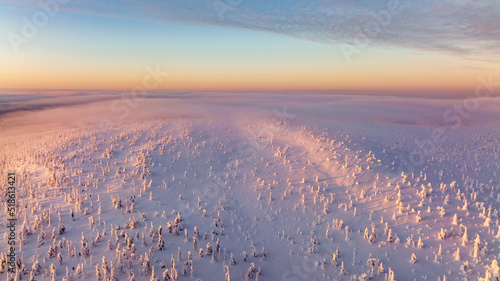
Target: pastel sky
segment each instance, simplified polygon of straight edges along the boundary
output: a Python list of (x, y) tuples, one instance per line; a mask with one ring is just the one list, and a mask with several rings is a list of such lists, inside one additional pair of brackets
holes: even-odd
[(0, 89), (30, 89), (127, 91), (141, 84), (149, 66), (170, 74), (153, 91), (325, 91), (389, 93), (420, 95), (461, 95), (473, 92), (480, 76), (492, 75), (500, 81), (500, 0), (444, 0), (440, 1), (368, 0), (309, 0), (305, 1), (277, 0), (146, 0), (142, 1), (118, 0), (0, 0)]

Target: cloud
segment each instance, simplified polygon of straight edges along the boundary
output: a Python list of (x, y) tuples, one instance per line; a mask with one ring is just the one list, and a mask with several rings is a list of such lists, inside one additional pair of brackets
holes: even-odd
[[(329, 44), (339, 44), (359, 48), (367, 45), (387, 47), (400, 47), (449, 52), (461, 56), (487, 60), (498, 59), (500, 52), (500, 7), (498, 0), (453, 0), (435, 1), (423, 0), (419, 1), (403, 0), (313, 0), (303, 1), (281, 0), (178, 0), (110, 1), (86, 0), (88, 1), (71, 1), (61, 9), (76, 13), (88, 13), (161, 22), (180, 21), (197, 24), (219, 25), (271, 32)], [(40, 1), (30, 0), (22, 0), (23, 5), (36, 5)], [(16, 3), (8, 0), (0, 1), (0, 3)]]

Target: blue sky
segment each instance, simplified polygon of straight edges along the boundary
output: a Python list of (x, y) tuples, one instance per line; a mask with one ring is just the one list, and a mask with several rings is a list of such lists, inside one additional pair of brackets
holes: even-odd
[[(18, 1), (0, 0), (0, 57), (6, 62), (0, 69), (0, 88), (125, 89), (140, 79), (145, 66), (161, 63), (173, 76), (171, 85), (166, 85), (160, 90), (174, 90), (261, 89), (364, 90), (369, 89), (418, 90), (416, 81), (430, 79), (428, 85), (422, 85), (422, 90), (454, 90), (472, 86), (480, 71), (498, 73), (498, 61), (500, 50), (500, 12), (499, 1), (448, 0), (444, 1), (341, 1), (337, 0), (281, 1), (241, 0), (217, 1), (110, 1), (24, 0)], [(48, 13), (47, 20), (32, 38), (24, 38), (23, 31), (27, 21), (36, 24), (37, 16)], [(440, 68), (447, 71), (441, 79), (436, 78)], [(396, 82), (406, 78), (409, 83)], [(460, 83), (453, 85), (454, 77)]]

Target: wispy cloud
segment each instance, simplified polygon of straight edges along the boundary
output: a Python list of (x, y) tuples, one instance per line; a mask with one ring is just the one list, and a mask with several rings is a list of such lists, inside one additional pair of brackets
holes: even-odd
[[(86, 1), (72, 1), (62, 8), (70, 12), (79, 13), (88, 13), (153, 21), (166, 22), (174, 20), (192, 23), (228, 26), (272, 32), (325, 43), (347, 44), (351, 46), (359, 45), (360, 37), (367, 39), (369, 44), (375, 46), (402, 47), (450, 52), (460, 56), (473, 57), (478, 59), (497, 60), (500, 52), (500, 2), (496, 0), (453, 0), (437, 1), (424, 0), (418, 1), (398, 0), (313, 0), (303, 1), (281, 0), (179, 0), (109, 1), (88, 0)], [(15, 5), (37, 5), (39, 1), (33, 0), (12, 1), (0, 0), (0, 3)], [(393, 5), (401, 6), (396, 13), (390, 13), (390, 19), (382, 24), (387, 11)], [(382, 15), (377, 22), (376, 14)]]

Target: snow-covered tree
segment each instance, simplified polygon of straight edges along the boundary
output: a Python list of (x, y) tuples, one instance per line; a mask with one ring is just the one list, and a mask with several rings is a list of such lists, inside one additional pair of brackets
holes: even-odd
[(170, 278), (169, 270), (167, 269), (165, 269), (163, 273), (163, 281), (171, 281), (171, 276)]
[(465, 246), (468, 241), (468, 238), (467, 229), (468, 228), (464, 227), (464, 234), (462, 236), (462, 245)]
[(247, 262), (248, 256), (247, 252), (245, 250), (244, 252), (243, 250), (242, 255), (243, 262)]
[(417, 213), (416, 218), (416, 222), (420, 222), (422, 219), (421, 211), (419, 210)]
[(479, 234), (478, 233), (474, 242), (473, 257), (473, 259), (476, 263), (479, 262), (479, 255), (481, 248), (481, 240), (479, 236)]
[(85, 236), (82, 231), (81, 247), (80, 252), (81, 256), (86, 257), (89, 255), (89, 246), (87, 240)]
[(212, 253), (212, 247), (210, 243), (211, 242), (207, 242), (206, 248), (207, 256), (210, 256)]
[(255, 247), (254, 247), (252, 251), (253, 258), (254, 257), (258, 257), (258, 253)]
[(52, 281), (55, 281), (56, 277), (56, 269), (53, 263), (50, 266), (49, 271), (50, 269), (50, 276)]
[(340, 275), (343, 276), (347, 274), (347, 270), (346, 272), (344, 265), (344, 263), (342, 260), (341, 264)]
[(233, 253), (231, 253), (230, 260), (230, 265), (235, 266), (236, 264), (236, 260)]
[(102, 276), (103, 278), (101, 271), (101, 270), (98, 264), (97, 263), (95, 268), (96, 272), (96, 280), (102, 280)]
[(392, 229), (389, 229), (388, 232), (387, 237), (388, 235), (387, 242), (391, 243), (393, 242)]
[(493, 280), (500, 280), (500, 268), (496, 259), (494, 259), (491, 264), (490, 268), (492, 275)]
[(35, 259), (35, 261), (33, 263), (32, 267), (32, 271), (35, 276), (39, 275), (41, 272), (41, 266), (38, 260), (39, 259)]
[(387, 281), (396, 281), (395, 279), (395, 275), (391, 268), (389, 268), (388, 273), (386, 280)]
[(417, 258), (415, 254), (413, 252), (410, 259), (411, 264), (412, 263), (415, 263), (417, 260)]
[(145, 275), (149, 274), (151, 270), (151, 266), (149, 254), (146, 252), (144, 255), (144, 259), (142, 263), (142, 269)]
[(460, 256), (460, 249), (458, 246), (457, 249), (455, 253), (454, 254), (455, 260), (458, 261), (461, 259)]
[(424, 245), (420, 236), (417, 243), (417, 247), (420, 249), (423, 249)]
[(109, 275), (109, 280), (112, 281), (117, 281), (116, 275), (116, 271), (114, 262), (112, 261), (111, 260), (111, 265)]
[(162, 236), (160, 236), (157, 244), (157, 250), (162, 251), (165, 247), (165, 242)]
[(110, 271), (110, 269), (105, 256), (103, 256), (102, 261), (101, 268), (102, 266), (102, 272), (104, 276), (108, 276), (108, 275)]
[(333, 266), (337, 266), (338, 258), (338, 257), (336, 253), (333, 253), (331, 262)]
[(261, 253), (261, 260), (263, 260), (267, 257), (267, 253), (264, 247), (263, 246)]
[(159, 281), (159, 280), (156, 276), (155, 269), (153, 265), (151, 274), (150, 279), (150, 281)]

